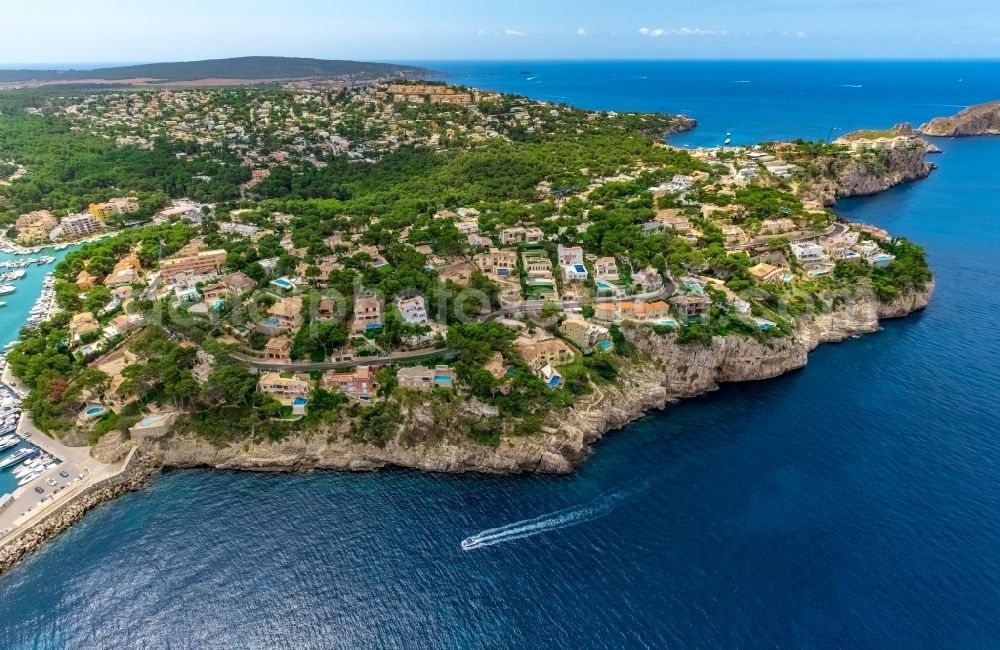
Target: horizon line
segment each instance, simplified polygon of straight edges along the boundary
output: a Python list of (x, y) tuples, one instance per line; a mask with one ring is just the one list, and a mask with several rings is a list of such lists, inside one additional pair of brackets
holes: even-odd
[(550, 62), (557, 63), (644, 62), (659, 63), (749, 63), (762, 62), (785, 63), (923, 63), (1000, 62), (1000, 56), (995, 55), (980, 57), (916, 57), (898, 58), (876, 57), (845, 58), (839, 57), (801, 57), (797, 58), (775, 57), (748, 57), (744, 58), (722, 57), (716, 58), (694, 57), (605, 57), (585, 58), (541, 57), (447, 58), (382, 59), (378, 58), (328, 58), (265, 54), (250, 54), (179, 60), (109, 61), (46, 61), (0, 62), (0, 69), (43, 70), (39, 66), (79, 66), (86, 70), (156, 64), (162, 64), (235, 59), (252, 57), (301, 58), (329, 61), (350, 61), (364, 63), (412, 64), (437, 62), (458, 63)]

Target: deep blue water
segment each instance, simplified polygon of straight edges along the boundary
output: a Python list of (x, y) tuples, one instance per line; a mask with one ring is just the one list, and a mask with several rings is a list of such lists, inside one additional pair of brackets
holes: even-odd
[[(1000, 249), (1000, 139), (941, 140), (940, 169), (928, 180), (839, 205), (841, 213), (882, 226), (926, 245), (938, 281), (931, 308), (868, 337), (818, 349), (805, 369), (771, 381), (730, 386), (655, 414), (599, 443), (590, 461), (572, 477), (450, 477), (395, 470), (359, 475), (324, 472), (301, 476), (265, 476), (202, 471), (164, 473), (147, 488), (99, 509), (0, 580), (2, 647), (577, 647), (997, 647), (1000, 639), (1000, 426), (1000, 347), (997, 254)], [(520, 68), (541, 74), (567, 101), (602, 108), (686, 109), (712, 131), (732, 130), (744, 140), (819, 134), (831, 121), (849, 128), (923, 119), (952, 109), (929, 106), (1000, 98), (1000, 64), (843, 64), (761, 64), (754, 76), (741, 64), (641, 64), (643, 70), (675, 81), (626, 87), (609, 74), (618, 65), (624, 78), (631, 64), (450, 64), (478, 84), (515, 91)], [(468, 534), (570, 508), (535, 525), (544, 532), (465, 553), (457, 545)], [(719, 86), (718, 79), (752, 79), (777, 87), (810, 89), (777, 99), (744, 84)], [(855, 102), (826, 80), (892, 89)], [(510, 78), (486, 75), (498, 68), (512, 70)]]

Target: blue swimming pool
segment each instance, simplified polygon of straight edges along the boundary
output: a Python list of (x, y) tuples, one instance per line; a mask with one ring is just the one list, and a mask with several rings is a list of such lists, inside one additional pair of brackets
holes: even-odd
[(598, 347), (603, 350), (608, 350), (611, 346), (612, 345), (611, 341), (610, 341), (604, 340), (606, 341), (601, 341), (598, 343)]
[(435, 376), (434, 379), (435, 383), (450, 383), (453, 379), (449, 376)]
[(273, 284), (283, 289), (288, 289), (292, 288), (293, 284), (288, 280), (284, 278), (279, 278), (272, 281), (272, 285)]
[(598, 289), (603, 290), (613, 290), (614, 287), (610, 284), (606, 282), (598, 279), (595, 283)]
[(677, 322), (673, 319), (662, 319), (659, 324), (662, 326), (672, 327), (676, 327), (677, 326)]
[(101, 414), (107, 411), (106, 407), (98, 406), (94, 406), (87, 409), (85, 413), (89, 416), (92, 416)]
[(164, 419), (162, 415), (152, 415), (146, 417), (139, 422), (139, 426), (146, 427), (151, 426), (160, 422)]
[(303, 406), (307, 403), (307, 399), (300, 397), (298, 397), (293, 400), (293, 405), (296, 406)]

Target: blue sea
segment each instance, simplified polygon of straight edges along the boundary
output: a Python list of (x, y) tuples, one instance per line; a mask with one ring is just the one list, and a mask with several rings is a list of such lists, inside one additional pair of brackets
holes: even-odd
[[(925, 244), (938, 282), (933, 302), (924, 313), (885, 324), (884, 332), (816, 350), (806, 368), (774, 380), (736, 385), (668, 408), (605, 438), (579, 472), (567, 477), (439, 476), (399, 470), (360, 474), (324, 472), (293, 476), (184, 471), (163, 473), (148, 488), (101, 507), (0, 580), (0, 646), (7, 648), (266, 648), (789, 647), (994, 648), (1000, 644), (1000, 352), (1000, 269), (1000, 139), (939, 140), (938, 170), (928, 179), (873, 197), (840, 202), (839, 212)], [(461, 82), (594, 108), (684, 111), (701, 122), (698, 129), (675, 140), (679, 144), (717, 144), (728, 130), (738, 142), (790, 137), (825, 138), (831, 131), (920, 121), (1000, 96), (1000, 63), (676, 63), (430, 62)], [(462, 552), (459, 540), (489, 528), (487, 547)]]

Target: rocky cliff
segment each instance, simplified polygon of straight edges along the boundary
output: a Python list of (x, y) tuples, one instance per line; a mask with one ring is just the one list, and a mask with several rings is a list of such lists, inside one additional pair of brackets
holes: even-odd
[(558, 424), (527, 437), (507, 437), (496, 447), (477, 444), (466, 436), (409, 444), (397, 440), (382, 447), (356, 443), (344, 436), (331, 436), (329, 431), (308, 432), (277, 443), (237, 443), (218, 446), (194, 437), (174, 437), (148, 444), (143, 450), (166, 467), (207, 467), (260, 471), (295, 471), (323, 468), (346, 470), (370, 470), (387, 466), (400, 466), (435, 472), (540, 473), (569, 473), (586, 459), (591, 445), (605, 434), (673, 401), (716, 389), (721, 382), (764, 380), (807, 365), (808, 353), (821, 343), (841, 341), (853, 335), (877, 331), (880, 319), (900, 317), (927, 306), (932, 289), (905, 294), (891, 303), (881, 303), (868, 292), (852, 303), (798, 324), (794, 336), (765, 343), (734, 336), (714, 338), (710, 346), (676, 344), (673, 337), (658, 336), (647, 328), (627, 329), (626, 336), (652, 359), (626, 369), (615, 386), (600, 386), (590, 397), (559, 416)]
[(905, 137), (879, 143), (879, 147), (874, 147), (846, 161), (836, 161), (836, 174), (832, 177), (810, 182), (808, 186), (800, 188), (803, 198), (810, 199), (831, 207), (838, 198), (876, 194), (903, 183), (926, 178), (936, 166), (926, 161), (926, 155), (939, 149), (917, 138)]
[(929, 122), (920, 126), (917, 131), (924, 135), (942, 137), (985, 135), (1000, 135), (1000, 100), (989, 103), (973, 106), (963, 110), (954, 116), (934, 118)]

